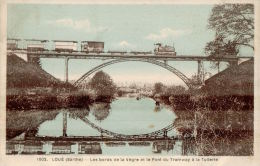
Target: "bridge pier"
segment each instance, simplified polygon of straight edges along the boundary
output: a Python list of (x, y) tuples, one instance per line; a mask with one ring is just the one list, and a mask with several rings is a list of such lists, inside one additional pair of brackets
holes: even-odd
[(199, 84), (202, 84), (203, 80), (202, 81), (203, 75), (203, 70), (202, 72), (203, 66), (203, 62), (200, 60), (198, 60), (198, 67), (197, 76), (197, 80)]
[(163, 136), (166, 137), (167, 137), (167, 131), (168, 133), (167, 129), (165, 132), (164, 130)]
[(65, 59), (65, 81), (67, 84), (68, 80), (68, 64), (69, 58), (67, 56)]
[(67, 137), (67, 112), (63, 112), (63, 136), (66, 137)]

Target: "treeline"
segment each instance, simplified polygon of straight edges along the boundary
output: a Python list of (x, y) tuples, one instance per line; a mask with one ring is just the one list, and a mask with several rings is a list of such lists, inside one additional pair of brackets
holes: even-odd
[(246, 111), (255, 109), (254, 108), (254, 96), (252, 95), (238, 95), (234, 94), (226, 95), (210, 95), (208, 94), (204, 91), (200, 89), (196, 90), (186, 90), (185, 87), (181, 86), (166, 86), (161, 83), (155, 83), (153, 91), (153, 96), (154, 96), (158, 95), (162, 102), (166, 103), (164, 104), (172, 105), (175, 109), (180, 110), (194, 110), (198, 108), (207, 108), (211, 110), (218, 111), (226, 111), (230, 109), (233, 110)]
[(93, 103), (93, 101), (90, 97), (90, 96), (86, 94), (76, 93), (71, 93), (73, 94), (59, 95), (54, 94), (44, 95), (8, 95), (7, 98), (7, 109), (12, 110), (20, 110), (41, 109), (47, 109), (66, 108), (81, 108), (88, 107), (89, 104)]
[(172, 95), (180, 95), (187, 94), (188, 91), (186, 90), (184, 86), (179, 85), (177, 86), (173, 85), (171, 86), (167, 86), (160, 82), (158, 82), (154, 84), (153, 93), (153, 95), (158, 94), (161, 96), (165, 96), (165, 97), (169, 96), (168, 97)]
[(235, 95), (215, 96), (192, 96), (189, 94), (184, 94), (180, 95), (172, 95), (171, 94), (172, 98), (171, 102), (169, 101), (168, 96), (162, 96), (163, 101), (167, 104), (171, 104), (175, 109), (180, 110), (194, 110), (198, 108), (207, 108), (211, 110), (218, 111), (226, 111), (230, 109), (232, 110), (247, 111), (253, 110), (254, 106), (254, 96), (248, 96), (250, 95), (244, 96)]

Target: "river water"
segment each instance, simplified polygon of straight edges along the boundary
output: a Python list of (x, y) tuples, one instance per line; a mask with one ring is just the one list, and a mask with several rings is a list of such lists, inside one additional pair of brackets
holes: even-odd
[[(131, 135), (145, 134), (159, 130), (173, 123), (176, 118), (176, 116), (173, 110), (163, 105), (157, 106), (155, 105), (155, 101), (149, 98), (143, 98), (139, 100), (135, 98), (129, 98), (125, 97), (123, 98), (118, 98), (110, 104), (102, 103), (96, 103), (92, 105), (87, 109), (61, 109), (56, 111), (58, 111), (54, 118), (50, 120), (46, 120), (39, 124), (35, 136), (42, 137), (60, 137), (65, 135), (69, 137), (72, 136), (101, 136), (100, 132), (93, 128), (81, 118), (86, 118), (97, 126), (115, 133)], [(95, 145), (91, 145), (91, 149), (100, 149), (95, 153), (107, 155), (149, 155), (153, 154), (176, 155), (181, 155), (182, 150), (181, 149), (182, 143), (179, 141), (148, 141), (143, 144), (144, 145), (134, 146), (130, 142), (119, 141), (117, 146), (114, 143), (100, 142)], [(78, 153), (82, 152), (82, 142), (74, 142), (70, 147), (69, 152), (78, 154)], [(50, 153), (54, 152), (53, 142), (44, 142), (41, 150)], [(167, 133), (168, 136), (172, 136), (177, 135), (177, 131), (173, 130)], [(63, 150), (58, 151), (62, 153), (68, 153)], [(86, 149), (85, 144), (83, 149)], [(88, 152), (90, 155), (92, 152)]]
[[(85, 112), (87, 119), (94, 123), (98, 126), (104, 129), (117, 133), (129, 135), (150, 133), (154, 131), (159, 130), (169, 125), (174, 122), (176, 116), (172, 110), (168, 109), (163, 106), (156, 106), (154, 100), (147, 98), (145, 98), (138, 100), (134, 98), (119, 98), (113, 102), (109, 105), (102, 103), (97, 103), (92, 106), (91, 105), (89, 110), (79, 110)], [(81, 115), (77, 116), (79, 111), (75, 111), (71, 110), (67, 115), (67, 136), (98, 136), (101, 134), (95, 129), (94, 129), (79, 118)], [(63, 109), (54, 120), (43, 122), (39, 127), (38, 131), (38, 135), (47, 136), (62, 136), (63, 130)]]

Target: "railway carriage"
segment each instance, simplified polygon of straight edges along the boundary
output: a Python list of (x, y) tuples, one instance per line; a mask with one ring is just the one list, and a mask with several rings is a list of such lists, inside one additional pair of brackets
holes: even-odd
[(172, 56), (176, 56), (176, 54), (174, 46), (170, 46), (166, 45), (164, 47), (161, 43), (157, 43), (156, 42), (154, 51), (155, 55), (160, 55), (158, 56), (163, 55), (161, 56), (166, 55), (166, 56), (168, 55)]
[(18, 43), (20, 40), (21, 39), (8, 38), (7, 41), (7, 50), (15, 50), (20, 49), (18, 47)]
[(103, 53), (104, 51), (104, 42), (94, 41), (82, 41), (81, 44), (81, 50), (82, 52), (91, 53)]
[(55, 51), (60, 52), (68, 52), (72, 53), (73, 52), (77, 52), (78, 50), (77, 46), (78, 42), (76, 41), (69, 41), (57, 40), (52, 41), (54, 42), (55, 47)]
[(27, 47), (27, 51), (35, 52), (47, 50), (45, 49), (46, 43), (49, 41), (47, 40), (30, 39), (26, 39), (25, 42), (26, 40)]

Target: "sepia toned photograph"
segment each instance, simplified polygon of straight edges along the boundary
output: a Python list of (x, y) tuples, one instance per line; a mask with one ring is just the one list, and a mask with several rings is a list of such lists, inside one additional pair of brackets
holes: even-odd
[(179, 4), (38, 4), (8, 3), (7, 8), (6, 32), (6, 103), (5, 154), (11, 157), (29, 155), (49, 156), (54, 155), (70, 156), (74, 155), (125, 156), (254, 156), (254, 90), (255, 7), (254, 3)]

